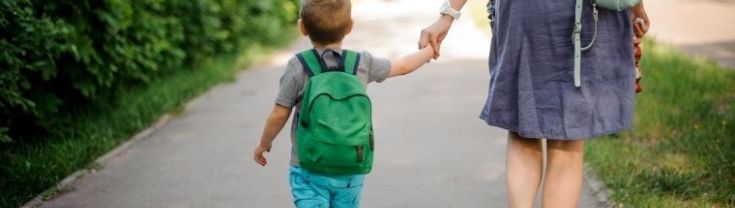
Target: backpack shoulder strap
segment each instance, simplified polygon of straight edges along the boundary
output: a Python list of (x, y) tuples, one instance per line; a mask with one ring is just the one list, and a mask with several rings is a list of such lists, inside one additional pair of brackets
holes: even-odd
[(325, 68), (319, 58), (318, 53), (315, 49), (309, 49), (311, 50), (307, 50), (303, 51), (296, 55), (299, 60), (303, 66), (304, 69), (310, 77), (312, 77), (316, 75), (321, 74)]
[(344, 66), (344, 72), (350, 74), (356, 75), (361, 57), (360, 55), (361, 54), (354, 51), (348, 50), (343, 50), (343, 54), (342, 54)]

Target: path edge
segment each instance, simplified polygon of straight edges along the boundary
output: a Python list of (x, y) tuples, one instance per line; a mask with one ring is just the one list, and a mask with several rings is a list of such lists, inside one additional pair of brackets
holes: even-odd
[[(99, 157), (93, 162), (94, 166), (81, 169), (74, 172), (53, 186), (40, 193), (35, 197), (18, 208), (38, 208), (42, 206), (44, 202), (51, 200), (61, 195), (56, 193), (61, 193), (73, 183), (89, 174), (97, 172), (97, 164), (104, 168), (104, 165), (113, 158), (124, 154), (137, 143), (149, 138), (178, 115), (182, 115), (182, 112), (171, 111), (164, 114), (154, 123), (147, 128), (139, 132), (126, 141), (110, 151)], [(241, 74), (246, 73), (252, 69), (257, 69), (266, 65), (270, 65), (281, 56), (294, 48), (302, 48), (308, 43), (304, 37), (297, 37), (292, 40), (283, 47), (276, 48), (272, 51), (264, 58), (257, 60), (248, 66), (241, 69), (232, 77), (237, 80)], [(226, 81), (218, 84), (214, 85), (182, 104), (185, 113), (187, 107), (198, 98), (202, 97), (219, 86), (227, 83)]]
[[(152, 125), (136, 134), (130, 139), (110, 151), (99, 157), (92, 163), (97, 164), (101, 164), (102, 166), (112, 159), (116, 157), (124, 154), (135, 144), (149, 138), (170, 121), (174, 117), (174, 113), (167, 113), (162, 116)], [(96, 168), (85, 168), (76, 171), (59, 182), (54, 186), (44, 191), (19, 208), (39, 208), (44, 202), (53, 199), (60, 194), (54, 194), (60, 192), (74, 182), (88, 174), (96, 172)], [(50, 197), (46, 197), (51, 193), (52, 193)]]
[(593, 169), (586, 163), (584, 166), (584, 181), (588, 184), (592, 191), (593, 196), (599, 206), (604, 207), (614, 207), (615, 203), (609, 199), (613, 192), (606, 185), (603, 181), (599, 179), (599, 178)]

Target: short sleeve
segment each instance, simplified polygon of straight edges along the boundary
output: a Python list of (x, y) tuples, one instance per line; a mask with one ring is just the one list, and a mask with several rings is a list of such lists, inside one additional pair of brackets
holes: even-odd
[(387, 79), (390, 73), (391, 64), (388, 59), (375, 57), (367, 51), (363, 51), (361, 54), (361, 61), (364, 65), (367, 71), (368, 77), (368, 82), (377, 82), (379, 83)]
[(299, 93), (304, 84), (306, 75), (304, 72), (300, 63), (296, 58), (292, 58), (287, 65), (283, 74), (280, 80), (279, 88), (278, 93), (275, 100), (275, 103), (284, 107), (291, 108), (296, 105), (299, 99)]

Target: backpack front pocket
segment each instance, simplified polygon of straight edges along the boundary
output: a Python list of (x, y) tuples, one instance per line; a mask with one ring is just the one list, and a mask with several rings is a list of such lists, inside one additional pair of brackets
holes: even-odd
[(352, 146), (343, 146), (320, 142), (316, 141), (320, 144), (313, 145), (305, 149), (312, 158), (308, 158), (315, 163), (332, 167), (341, 167), (345, 168), (362, 166), (362, 165), (372, 153), (367, 144)]
[(305, 142), (299, 147), (303, 147), (299, 151), (299, 158), (302, 166), (313, 171), (328, 175), (340, 175), (363, 174), (369, 172), (372, 167), (373, 150), (370, 146), (370, 141), (356, 145), (340, 145), (322, 141), (315, 139), (304, 139), (297, 142)]

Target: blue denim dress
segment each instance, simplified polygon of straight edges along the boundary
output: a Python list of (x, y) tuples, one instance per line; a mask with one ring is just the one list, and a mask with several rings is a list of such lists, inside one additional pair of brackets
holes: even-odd
[[(490, 125), (506, 129), (527, 138), (542, 138), (560, 140), (573, 140), (590, 138), (620, 131), (631, 128), (633, 122), (635, 77), (633, 51), (633, 38), (632, 24), (628, 12), (617, 12), (603, 9), (599, 10), (598, 32), (596, 42), (592, 48), (582, 53), (582, 87), (575, 87), (573, 81), (573, 47), (572, 34), (574, 19), (574, 0), (496, 0), (489, 63), (491, 77), (488, 96), (480, 117)], [(585, 0), (583, 19), (582, 45), (586, 45), (592, 39), (594, 26), (591, 3)]]

